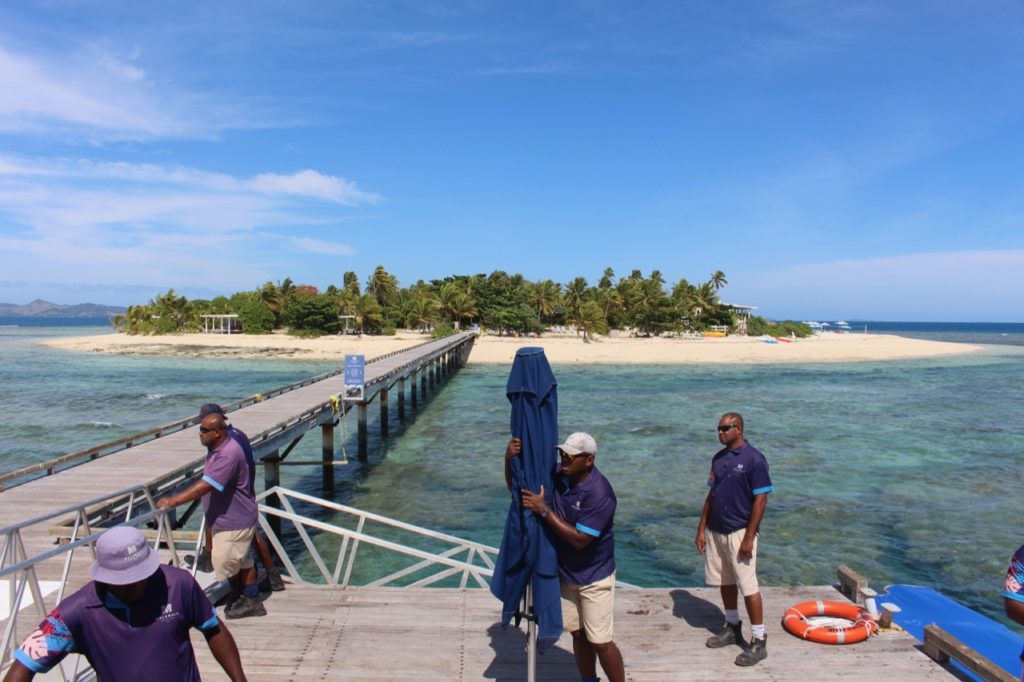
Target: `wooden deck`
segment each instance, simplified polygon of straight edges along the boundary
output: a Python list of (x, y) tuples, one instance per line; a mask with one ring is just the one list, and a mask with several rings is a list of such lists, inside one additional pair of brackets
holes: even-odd
[[(485, 590), (365, 588), (338, 589), (306, 585), (291, 585), (266, 600), (268, 616), (227, 622), (242, 652), (243, 662), (249, 681), (368, 680), (484, 680), (521, 681), (526, 679), (524, 630), (499, 627), (500, 603)], [(764, 588), (769, 658), (752, 668), (738, 668), (732, 663), (740, 648), (707, 649), (703, 642), (724, 619), (715, 588), (617, 590), (615, 637), (625, 659), (628, 680), (674, 682), (731, 679), (762, 680), (807, 680), (824, 679), (861, 680), (865, 682), (961, 679), (955, 672), (931, 661), (910, 634), (887, 631), (857, 645), (829, 646), (801, 641), (782, 630), (779, 620), (785, 609), (797, 602), (812, 599), (844, 599), (833, 587)], [(577, 681), (570, 638), (566, 633), (553, 650), (538, 659), (538, 681)], [(226, 680), (198, 632), (192, 635), (204, 680)]]

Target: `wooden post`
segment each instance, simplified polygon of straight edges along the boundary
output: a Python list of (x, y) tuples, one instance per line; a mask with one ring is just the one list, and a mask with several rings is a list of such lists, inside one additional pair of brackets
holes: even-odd
[(389, 431), (389, 417), (388, 394), (388, 390), (386, 387), (379, 390), (378, 398), (380, 407), (380, 430), (382, 438), (387, 438)]
[(362, 402), (357, 404), (358, 440), (358, 459), (365, 460), (367, 456), (367, 403)]
[(324, 464), (322, 468), (322, 486), (324, 492), (332, 492), (334, 489), (334, 468), (333, 464), (334, 458), (334, 422), (328, 422), (322, 425), (322, 460)]
[(427, 368), (428, 380), (430, 389), (434, 389), (435, 385), (437, 365), (435, 358), (428, 363)]
[(405, 379), (401, 377), (398, 381), (398, 418), (401, 423), (405, 418)]
[(420, 375), (420, 398), (425, 401), (427, 393), (427, 375), (429, 372), (429, 365), (427, 365), (422, 368)]
[[(268, 490), (280, 484), (280, 464), (279, 451), (276, 450), (263, 458), (264, 467), (265, 485), (264, 489)], [(281, 518), (271, 515), (267, 519), (275, 535), (281, 537)], [(280, 509), (281, 505), (280, 498), (276, 495), (271, 495), (266, 498), (268, 506), (270, 506)]]
[(418, 402), (417, 398), (418, 396), (418, 381), (419, 371), (417, 370), (412, 372), (411, 377), (411, 387), (410, 394), (412, 410), (415, 412)]

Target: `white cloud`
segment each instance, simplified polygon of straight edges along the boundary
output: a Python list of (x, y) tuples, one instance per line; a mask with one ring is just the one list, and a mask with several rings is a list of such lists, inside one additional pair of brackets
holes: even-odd
[(247, 184), (255, 190), (269, 194), (283, 194), (320, 199), (347, 205), (354, 205), (364, 203), (377, 203), (380, 197), (376, 194), (366, 193), (357, 189), (354, 184), (342, 178), (324, 175), (316, 171), (307, 169), (288, 175), (269, 173), (259, 175)]
[[(254, 178), (241, 178), (194, 168), (125, 163), (0, 156), (0, 270), (6, 277), (44, 284), (66, 281), (71, 276), (80, 281), (151, 283), (155, 286), (191, 284), (230, 290), (267, 280), (269, 271), (292, 263), (297, 252), (346, 257), (356, 254), (351, 246), (319, 239), (325, 227), (348, 219), (349, 206), (377, 200), (377, 195), (362, 192), (350, 181), (309, 170), (290, 175), (263, 174)], [(317, 225), (317, 237), (304, 235), (301, 225)]]
[(355, 251), (351, 246), (344, 244), (332, 243), (312, 238), (299, 237), (290, 240), (292, 244), (308, 252), (324, 255), (345, 256), (350, 256), (355, 255)]

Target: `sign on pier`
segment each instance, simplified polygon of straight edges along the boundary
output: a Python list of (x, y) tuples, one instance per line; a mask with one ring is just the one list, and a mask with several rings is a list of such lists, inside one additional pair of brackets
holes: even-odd
[(365, 369), (365, 359), (364, 355), (346, 355), (344, 365), (344, 399), (350, 401), (361, 401), (364, 399)]

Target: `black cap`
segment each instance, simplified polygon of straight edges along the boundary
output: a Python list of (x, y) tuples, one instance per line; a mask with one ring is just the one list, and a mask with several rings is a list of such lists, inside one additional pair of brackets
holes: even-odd
[(213, 403), (208, 403), (201, 406), (199, 413), (199, 418), (202, 419), (211, 414), (219, 414), (225, 417), (225, 413), (223, 409), (220, 405)]

